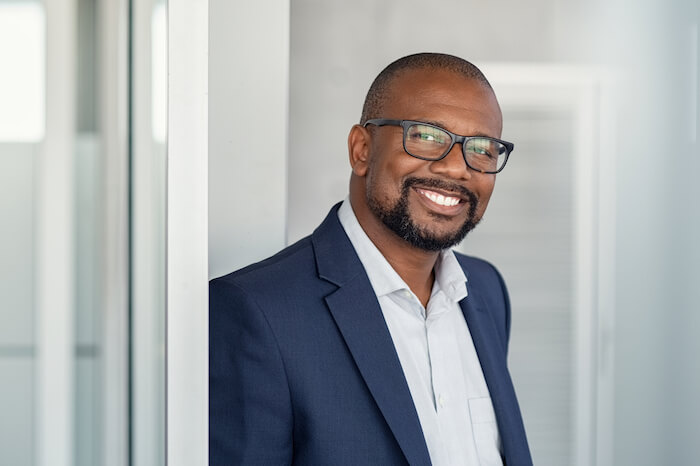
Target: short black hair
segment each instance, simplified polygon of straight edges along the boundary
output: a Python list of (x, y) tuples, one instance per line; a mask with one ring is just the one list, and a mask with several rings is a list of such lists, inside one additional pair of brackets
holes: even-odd
[(383, 69), (375, 79), (369, 89), (364, 102), (360, 122), (361, 126), (369, 119), (385, 117), (381, 113), (388, 98), (391, 83), (397, 77), (404, 72), (411, 70), (427, 69), (452, 71), (469, 79), (473, 79), (485, 85), (489, 89), (493, 90), (490, 84), (482, 72), (473, 64), (461, 58), (451, 55), (439, 53), (419, 53), (399, 58)]

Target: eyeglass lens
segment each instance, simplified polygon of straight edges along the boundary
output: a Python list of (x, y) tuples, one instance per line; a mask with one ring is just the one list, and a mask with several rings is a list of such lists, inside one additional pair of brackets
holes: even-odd
[[(424, 159), (435, 160), (439, 159), (445, 155), (449, 149), (452, 142), (452, 136), (446, 132), (437, 127), (429, 125), (413, 124), (406, 130), (404, 143), (406, 151), (410, 154)], [(485, 137), (474, 137), (465, 141), (463, 151), (469, 165), (474, 169), (481, 171), (497, 171), (505, 164), (507, 150), (505, 146), (499, 142)]]

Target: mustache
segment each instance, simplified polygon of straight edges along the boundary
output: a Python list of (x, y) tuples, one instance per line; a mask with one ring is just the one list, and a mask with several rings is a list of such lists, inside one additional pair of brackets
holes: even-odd
[(419, 186), (427, 188), (433, 188), (440, 189), (447, 191), (459, 193), (463, 197), (469, 200), (471, 206), (476, 206), (478, 199), (475, 193), (461, 185), (460, 184), (448, 182), (440, 179), (430, 178), (426, 178), (410, 177), (405, 180), (402, 187), (403, 193), (407, 193), (410, 188), (415, 186)]

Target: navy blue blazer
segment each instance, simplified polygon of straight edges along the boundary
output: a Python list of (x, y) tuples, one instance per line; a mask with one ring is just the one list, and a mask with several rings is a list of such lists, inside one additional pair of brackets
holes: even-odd
[[(210, 466), (227, 465), (430, 465), (430, 459), (419, 421), (395, 348), (379, 305), (365, 271), (337, 217), (337, 204), (314, 233), (266, 260), (210, 282), (209, 429)], [(468, 297), (460, 302), (488, 385), (502, 442), (505, 463), (510, 466), (532, 465), (519, 408), (506, 364), (511, 310), (501, 275), (486, 261), (456, 254), (468, 278)]]

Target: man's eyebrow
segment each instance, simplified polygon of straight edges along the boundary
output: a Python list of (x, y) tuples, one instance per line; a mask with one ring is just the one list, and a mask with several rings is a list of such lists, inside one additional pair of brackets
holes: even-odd
[(447, 125), (443, 122), (441, 121), (426, 119), (421, 119), (420, 117), (417, 121), (430, 124), (436, 126), (437, 126), (443, 129), (447, 129)]

